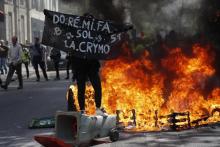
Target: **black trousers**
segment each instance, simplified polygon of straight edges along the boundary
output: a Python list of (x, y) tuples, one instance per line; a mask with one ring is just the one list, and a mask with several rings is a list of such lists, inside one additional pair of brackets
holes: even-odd
[(29, 62), (23, 62), (24, 66), (25, 64), (27, 78), (29, 78), (29, 67), (28, 69)]
[(67, 78), (69, 78), (69, 71), (71, 68), (72, 74), (72, 80), (75, 80), (76, 79), (74, 71), (73, 63), (71, 62), (74, 62), (70, 59), (67, 59), (67, 63), (66, 68)]
[(80, 108), (80, 110), (85, 110), (85, 91), (86, 81), (88, 77), (94, 89), (95, 93), (95, 99), (96, 107), (99, 108), (101, 107), (102, 91), (101, 86), (101, 82), (100, 77), (98, 71), (97, 72), (95, 71), (76, 71), (76, 76), (78, 91), (78, 100)]
[(0, 77), (0, 87), (2, 85), (2, 81)]
[(18, 76), (19, 86), (23, 87), (22, 71), (21, 68), (22, 64), (20, 63), (16, 65), (10, 64), (9, 66), (9, 70), (6, 80), (5, 84), (7, 87), (10, 83), (14, 73), (16, 70), (16, 72)]
[(38, 69), (38, 65), (39, 65), (43, 73), (45, 79), (48, 79), (47, 73), (46, 72), (45, 63), (46, 62), (42, 61), (42, 58), (37, 56), (38, 57), (33, 57), (33, 59), (32, 63), (34, 67), (37, 79), (40, 79), (39, 70)]
[(60, 78), (59, 71), (59, 60), (53, 60), (54, 66), (56, 73), (56, 78)]
[(71, 59), (67, 59), (67, 63), (66, 68), (67, 78), (69, 78), (69, 72), (70, 66), (72, 70), (72, 68)]

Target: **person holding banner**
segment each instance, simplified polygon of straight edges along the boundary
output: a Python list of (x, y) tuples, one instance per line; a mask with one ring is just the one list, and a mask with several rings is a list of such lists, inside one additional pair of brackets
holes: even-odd
[[(95, 97), (96, 111), (96, 115), (105, 115), (101, 108), (102, 93), (101, 80), (99, 74), (100, 63), (98, 59), (94, 59), (80, 58), (73, 56), (72, 58), (73, 70), (74, 70), (76, 75), (76, 79), (78, 90), (78, 100), (81, 112), (84, 113), (85, 109), (85, 91), (86, 83), (87, 79), (89, 79), (92, 85), (95, 92)], [(84, 17), (94, 17), (90, 14), (86, 13), (85, 15), (84, 13)]]
[(32, 62), (32, 63), (34, 67), (37, 79), (35, 80), (38, 82), (40, 81), (40, 77), (39, 73), (38, 66), (39, 65), (43, 73), (45, 80), (48, 81), (48, 77), (46, 72), (45, 63), (43, 57), (44, 59), (43, 50), (44, 50), (39, 41), (39, 38), (37, 37), (36, 36), (34, 45), (31, 46), (30, 51)]

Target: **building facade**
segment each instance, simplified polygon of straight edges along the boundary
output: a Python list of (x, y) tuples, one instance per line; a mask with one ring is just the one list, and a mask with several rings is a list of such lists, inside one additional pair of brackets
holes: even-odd
[(70, 0), (72, 1), (68, 0), (60, 0), (58, 1), (59, 3), (59, 12), (70, 14), (77, 15), (81, 15), (86, 12), (88, 11), (89, 7), (89, 0)]
[(43, 13), (43, 10), (46, 9), (54, 11), (58, 11), (58, 0), (30, 0), (30, 8), (29, 12), (30, 18), (30, 25), (31, 29), (30, 34), (30, 40), (33, 41), (34, 37), (38, 37), (42, 38), (43, 33), (44, 21), (45, 17)]
[(32, 42), (34, 37), (42, 37), (44, 22), (44, 18), (43, 9), (47, 9), (55, 11), (58, 11), (58, 0), (1, 0), (0, 3), (0, 11), (4, 11), (4, 20), (0, 22), (0, 39), (6, 40), (10, 42), (12, 36), (16, 35), (17, 37), (18, 35), (18, 41), (21, 43)]

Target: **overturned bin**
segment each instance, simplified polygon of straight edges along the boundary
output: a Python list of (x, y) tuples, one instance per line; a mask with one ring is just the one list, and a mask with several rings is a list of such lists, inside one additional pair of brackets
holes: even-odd
[(74, 146), (91, 143), (94, 139), (99, 138), (106, 137), (110, 137), (111, 141), (117, 141), (119, 136), (119, 134), (117, 130), (116, 129), (116, 116), (112, 115), (104, 116), (97, 115), (91, 116), (86, 115), (79, 112), (62, 112), (60, 111), (56, 113), (55, 131), (55, 135), (53, 136), (35, 136), (35, 140), (46, 147), (52, 147), (56, 145), (60, 145), (61, 147)]

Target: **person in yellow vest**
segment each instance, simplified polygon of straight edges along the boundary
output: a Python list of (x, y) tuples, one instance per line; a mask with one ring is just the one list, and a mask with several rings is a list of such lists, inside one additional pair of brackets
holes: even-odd
[(28, 49), (28, 47), (27, 49), (24, 45), (22, 48), (23, 53), (22, 51), (22, 63), (25, 65), (26, 71), (27, 80), (29, 77), (29, 68), (28, 67), (30, 63), (31, 58), (30, 57), (30, 53)]

